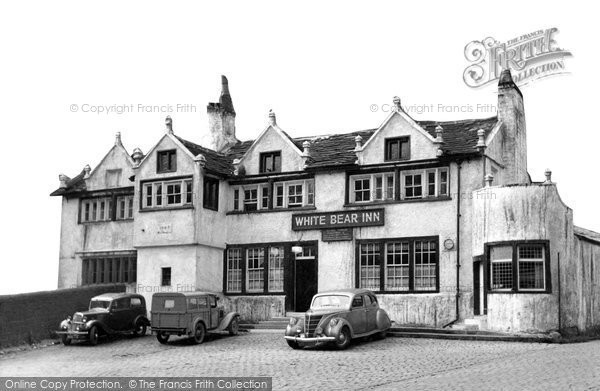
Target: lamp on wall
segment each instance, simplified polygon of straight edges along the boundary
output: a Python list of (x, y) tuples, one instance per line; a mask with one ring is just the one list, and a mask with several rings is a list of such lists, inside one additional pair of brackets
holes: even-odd
[(299, 244), (295, 244), (297, 245), (292, 246), (291, 250), (294, 254), (298, 255), (298, 254), (302, 253), (303, 249)]

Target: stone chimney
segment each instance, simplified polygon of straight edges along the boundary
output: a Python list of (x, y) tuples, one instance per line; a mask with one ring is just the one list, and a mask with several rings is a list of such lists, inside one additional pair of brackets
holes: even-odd
[(505, 184), (528, 184), (530, 181), (527, 169), (527, 149), (526, 126), (523, 100), (523, 96), (517, 85), (513, 81), (511, 73), (509, 69), (504, 69), (500, 76), (498, 86), (498, 119), (502, 124), (500, 129), (502, 140), (502, 153), (501, 151), (502, 162), (506, 167), (504, 176), (505, 180)]
[(209, 103), (207, 107), (207, 112), (209, 120), (209, 129), (212, 141), (211, 148), (217, 151), (222, 152), (235, 145), (238, 141), (235, 135), (235, 118), (236, 114), (233, 105), (229, 90), (227, 77), (221, 75), (222, 88), (219, 102), (213, 103)]

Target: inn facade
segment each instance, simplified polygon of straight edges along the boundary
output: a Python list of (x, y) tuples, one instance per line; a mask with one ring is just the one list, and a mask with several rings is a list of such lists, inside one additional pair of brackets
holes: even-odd
[(480, 328), (512, 332), (557, 330), (572, 327), (584, 331), (600, 324), (600, 288), (592, 282), (600, 280), (600, 234), (574, 226), (572, 210), (563, 203), (548, 170), (543, 181), (533, 182), (527, 170), (527, 143), (523, 96), (507, 70), (499, 80), (497, 117), (452, 121), (416, 121), (402, 109), (400, 99), (394, 98), (394, 111), (376, 128), (347, 133), (307, 137), (290, 137), (270, 111), (266, 127), (251, 142), (236, 139), (235, 112), (227, 80), (223, 76), (220, 100), (207, 106), (212, 144), (209, 149), (177, 136), (171, 117), (165, 120), (165, 131), (153, 148), (145, 153), (138, 148), (127, 152), (118, 133), (114, 145), (93, 170), (88, 165), (74, 178), (60, 174), (60, 187), (50, 195), (62, 197), (61, 235), (58, 288), (120, 282), (150, 299), (153, 292), (169, 290), (205, 290), (223, 293), (224, 303), (247, 319), (262, 320), (308, 309), (313, 293), (330, 289), (360, 287), (374, 290), (381, 305), (398, 324), (442, 327), (457, 323), (478, 324)]

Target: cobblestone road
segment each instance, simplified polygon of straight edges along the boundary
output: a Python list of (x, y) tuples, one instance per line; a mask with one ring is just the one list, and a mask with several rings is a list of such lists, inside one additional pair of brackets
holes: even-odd
[(344, 352), (331, 349), (313, 349), (298, 351), (288, 348), (280, 333), (252, 332), (235, 337), (217, 336), (198, 346), (190, 345), (180, 341), (162, 346), (151, 336), (138, 339), (124, 338), (103, 342), (94, 348), (83, 344), (66, 347), (59, 345), (36, 350), (6, 354), (0, 358), (0, 376), (272, 376), (274, 389), (341, 390), (437, 390), (489, 389), (502, 390), (600, 390), (600, 341), (566, 345), (389, 338), (383, 341), (359, 342)]

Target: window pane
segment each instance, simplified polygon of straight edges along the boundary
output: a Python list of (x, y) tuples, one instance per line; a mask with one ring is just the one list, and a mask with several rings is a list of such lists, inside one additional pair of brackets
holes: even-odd
[(437, 243), (434, 241), (414, 241), (414, 290), (435, 290), (437, 279), (436, 273), (437, 269)]
[(251, 248), (247, 250), (247, 271), (246, 290), (249, 292), (262, 292), (264, 289), (264, 248)]
[(360, 179), (354, 179), (354, 202), (363, 202), (370, 201), (370, 178), (364, 178)]
[(257, 188), (253, 189), (244, 190), (244, 210), (247, 211), (253, 211), (257, 210), (258, 201), (257, 196)]
[(270, 247), (269, 250), (269, 271), (268, 269), (269, 281), (268, 290), (271, 292), (276, 292), (283, 291), (284, 265), (284, 248), (280, 246), (276, 247)]
[(409, 242), (392, 242), (386, 244), (386, 271), (385, 290), (409, 290)]
[(545, 272), (544, 245), (520, 245), (518, 248), (518, 267), (519, 289), (545, 289)]
[(512, 246), (495, 246), (490, 249), (491, 273), (491, 288), (498, 290), (509, 290), (513, 288), (512, 257)]
[(284, 191), (283, 184), (279, 184), (275, 186), (276, 198), (275, 206), (278, 207), (283, 207), (284, 205)]
[(239, 210), (239, 189), (235, 189), (234, 192), (234, 201), (233, 209), (235, 210)]
[(375, 290), (380, 290), (380, 245), (377, 243), (360, 244), (360, 287), (363, 288)]
[(269, 205), (269, 186), (263, 186), (262, 189), (262, 195), (261, 208), (264, 209), (268, 209)]
[(312, 180), (308, 181), (307, 182), (307, 205), (314, 205), (314, 181)]
[(288, 185), (288, 207), (292, 208), (293, 207), (298, 207), (302, 206), (303, 198), (303, 185), (301, 184), (294, 184), (292, 185)]
[(227, 292), (241, 292), (242, 284), (242, 279), (242, 256), (241, 249), (227, 249)]

